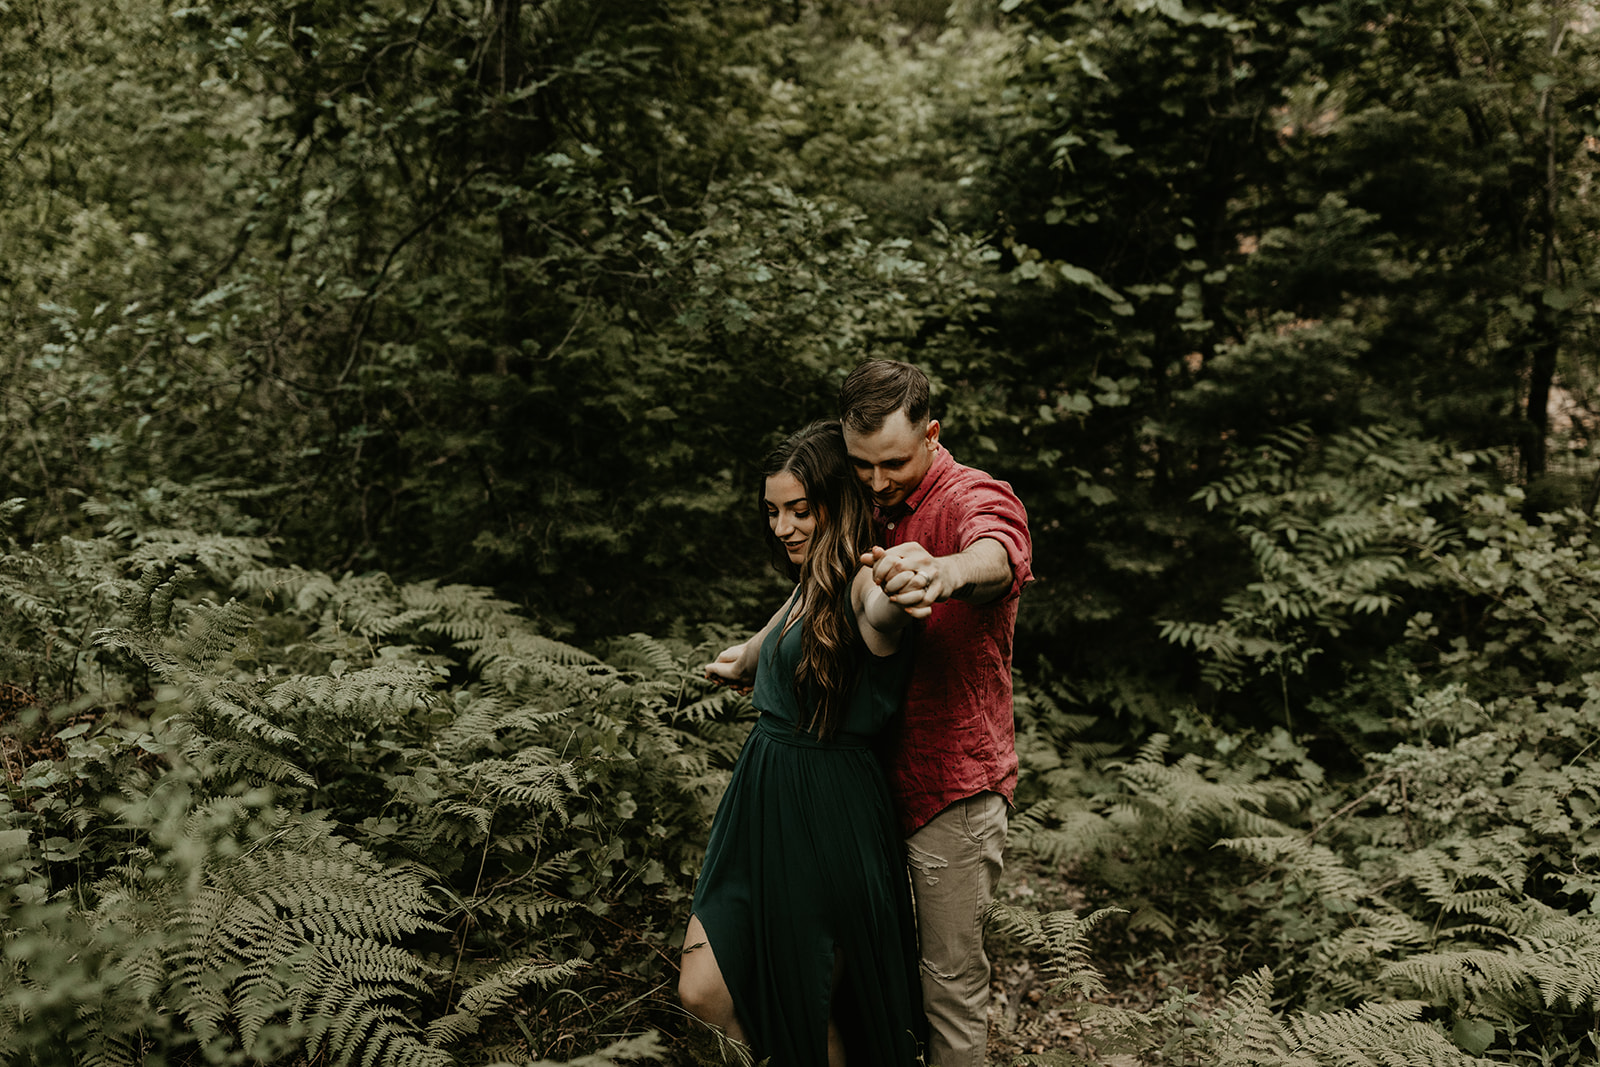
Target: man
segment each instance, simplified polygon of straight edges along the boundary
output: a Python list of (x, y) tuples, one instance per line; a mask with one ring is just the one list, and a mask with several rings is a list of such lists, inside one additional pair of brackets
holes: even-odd
[(918, 630), (912, 678), (905, 699), (904, 720), (885, 761), (907, 839), (921, 943), (924, 1004), (931, 1025), (927, 1062), (933, 1067), (981, 1067), (985, 1060), (990, 967), (983, 945), (983, 917), (1000, 873), (1009, 806), (1017, 780), (1011, 681), (1012, 645), (1019, 593), (1031, 579), (1031, 542), (1024, 508), (1007, 484), (955, 461), (939, 442), (940, 422), (929, 417), (929, 382), (919, 369), (904, 363), (877, 359), (857, 366), (840, 389), (840, 410), (846, 446), (856, 471), (871, 494), (882, 529), (883, 546), (862, 557), (876, 581), (898, 604), (934, 606)]

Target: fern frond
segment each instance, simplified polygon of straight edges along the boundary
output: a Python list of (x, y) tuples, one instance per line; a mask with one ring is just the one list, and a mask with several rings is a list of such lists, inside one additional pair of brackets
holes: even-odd
[(1503, 999), (1516, 999), (1531, 980), (1523, 963), (1507, 953), (1486, 949), (1414, 954), (1388, 965), (1381, 973), (1381, 978), (1415, 989), (1436, 1002), (1457, 1006), (1488, 996)]
[(76, 1067), (136, 1067), (146, 1059), (143, 1043), (135, 1034), (121, 1034), (106, 1030), (100, 1030), (86, 1043), (87, 1047), (75, 1050), (73, 1061)]
[(1600, 1008), (1600, 929), (1592, 914), (1569, 917), (1572, 926), (1588, 926), (1586, 930), (1572, 932), (1570, 937), (1555, 939), (1544, 937), (1519, 939), (1514, 958), (1522, 965), (1528, 976), (1539, 988), (1544, 1005), (1549, 1008), (1563, 1002), (1571, 1010), (1587, 1009), (1592, 1012)]
[(454, 617), (498, 620), (507, 617), (515, 617), (515, 605), (498, 598), (487, 588), (457, 584), (440, 587), (435, 581), (408, 583), (399, 590), (404, 607), (430, 610), (444, 617)]
[(434, 703), (436, 676), (431, 670), (413, 663), (385, 660), (369, 667), (336, 675), (298, 676), (279, 682), (261, 700), (282, 719), (295, 718), (307, 724), (309, 734), (343, 740), (352, 726), (364, 728), (391, 721)]
[(995, 901), (986, 912), (986, 920), (1029, 947), (1048, 954), (1048, 969), (1056, 976), (1051, 991), (1060, 994), (1072, 992), (1087, 999), (1105, 993), (1104, 978), (1090, 961), (1090, 950), (1086, 935), (1111, 915), (1125, 913), (1121, 908), (1100, 909), (1083, 918), (1070, 911), (1057, 911), (1044, 914)]
[(1287, 1029), (1270, 1009), (1273, 984), (1271, 971), (1263, 967), (1236, 982), (1217, 1015), (1221, 1022), (1214, 1040), (1215, 1063), (1237, 1065), (1272, 1064), (1276, 1067), (1316, 1067), (1316, 1060), (1293, 1049)]
[(429, 1043), (438, 1046), (447, 1045), (478, 1031), (484, 1017), (503, 1006), (526, 987), (548, 989), (569, 979), (587, 966), (584, 960), (573, 960), (559, 964), (536, 961), (523, 961), (504, 964), (463, 992), (457, 1002), (455, 1011), (436, 1020), (428, 1027), (427, 1036)]
[(1310, 783), (1281, 779), (1252, 782), (1222, 782), (1206, 777), (1199, 757), (1189, 755), (1168, 766), (1163, 759), (1167, 738), (1153, 738), (1135, 759), (1122, 768), (1122, 784), (1139, 804), (1144, 815), (1166, 819), (1171, 833), (1190, 846), (1209, 847), (1221, 836), (1275, 837), (1288, 835), (1288, 828), (1268, 814), (1274, 808), (1293, 810), (1303, 805), (1312, 793)]
[(171, 568), (191, 564), (230, 583), (234, 576), (257, 567), (272, 554), (266, 539), (215, 534), (196, 534), (190, 530), (163, 528), (146, 529), (137, 535), (127, 557), (130, 563), (143, 567)]
[(531, 1062), (516, 1063), (498, 1062), (488, 1067), (616, 1067), (620, 1064), (661, 1059), (666, 1054), (656, 1034), (650, 1033), (621, 1039), (595, 1053), (578, 1057), (567, 1061), (540, 1060)]
[(565, 667), (580, 666), (595, 668), (606, 667), (597, 657), (573, 646), (524, 630), (482, 635), (468, 633), (461, 635), (445, 632), (460, 648), (470, 653), (469, 666), (484, 672), (491, 665), (507, 661), (514, 663), (543, 663)]
[(124, 589), (121, 599), (121, 606), (129, 621), (130, 629), (136, 634), (149, 635), (166, 629), (170, 621), (175, 593), (194, 573), (190, 567), (165, 565), (149, 562), (142, 565), (138, 578)]
[(1447, 915), (1477, 915), (1501, 921), (1518, 910), (1513, 902), (1522, 899), (1522, 888), (1527, 878), (1527, 854), (1518, 841), (1519, 828), (1506, 827), (1481, 839), (1454, 837), (1404, 856), (1399, 872), (1416, 886), (1427, 899)]
[(187, 753), (195, 764), (203, 768), (209, 777), (234, 780), (254, 778), (272, 782), (288, 782), (307, 788), (315, 788), (317, 783), (313, 776), (291, 761), (252, 742), (232, 739), (204, 739), (187, 749)]
[(492, 916), (502, 922), (515, 924), (529, 930), (537, 929), (540, 923), (549, 916), (563, 912), (577, 906), (577, 902), (553, 896), (546, 893), (532, 893), (513, 896), (499, 895), (490, 898), (474, 899), (466, 902), (466, 910)]
[[(1426, 942), (1431, 932), (1428, 926), (1398, 910), (1383, 906), (1375, 908), (1357, 908), (1350, 915), (1351, 924), (1331, 939), (1324, 939), (1317, 947), (1318, 970), (1338, 980), (1354, 981), (1354, 977), (1345, 972), (1351, 963), (1371, 964), (1392, 959)], [(1346, 1000), (1354, 999), (1359, 986), (1352, 986)]]
[(1371, 889), (1359, 873), (1351, 869), (1330, 848), (1307, 841), (1302, 835), (1246, 838), (1232, 838), (1218, 841), (1216, 846), (1228, 849), (1288, 872), (1290, 876), (1315, 891), (1314, 896), (1324, 900), (1336, 900), (1351, 904), (1370, 898)]
[(682, 671), (677, 655), (662, 641), (646, 633), (635, 632), (627, 635), (607, 658), (608, 663), (625, 670), (636, 669), (640, 664), (648, 670), (644, 674), (648, 679), (679, 675)]
[(295, 612), (305, 615), (315, 614), (337, 591), (337, 584), (325, 573), (306, 570), (298, 566), (284, 567), (266, 567), (248, 570), (235, 579), (234, 589), (258, 596), (269, 602), (282, 601)]
[(710, 719), (727, 719), (752, 707), (749, 696), (727, 688), (719, 688), (713, 692), (677, 710), (676, 715), (679, 719), (690, 722), (700, 722)]
[(1062, 800), (1047, 798), (1016, 814), (1011, 821), (1008, 841), (1012, 846), (1033, 854), (1051, 863), (1062, 863), (1114, 849), (1125, 839), (1123, 828), (1106, 816)]
[(1491, 1062), (1468, 1055), (1433, 1027), (1420, 1020), (1427, 1005), (1414, 1001), (1363, 1004), (1359, 1009), (1322, 1014), (1301, 1014), (1288, 1019), (1288, 1030), (1294, 1037), (1296, 1051), (1308, 1055), (1307, 1063), (1327, 1063), (1363, 1067), (1491, 1067)]
[(439, 814), (451, 816), (471, 825), (480, 836), (489, 834), (494, 819), (494, 811), (483, 806), (456, 799), (445, 799), (435, 804)]
[[(324, 1046), (338, 1062), (349, 1062), (380, 1047), (386, 1057), (403, 1050), (417, 1062), (443, 1062), (429, 1054), (402, 1006), (427, 994), (436, 972), (398, 943), (406, 935), (440, 930), (432, 918), (438, 909), (417, 875), (381, 865), (355, 846), (332, 839), (325, 824), (290, 821), (259, 847), (208, 867), (205, 885), (194, 895), (183, 916), (181, 949), (176, 953), (174, 983), (181, 992), (181, 1011), (197, 1034), (215, 1035), (233, 1019), (248, 1047), (268, 1021), (279, 1017), (304, 1028), (312, 1047)], [(241, 812), (239, 804), (223, 797), (190, 816), (191, 834), (213, 833)]]
[(436, 736), (440, 754), (449, 760), (468, 761), (475, 753), (496, 754), (538, 746), (549, 734), (551, 725), (571, 713), (565, 706), (551, 709), (529, 704), (514, 704), (504, 696), (490, 693), (474, 696)]
[(553, 812), (565, 819), (567, 815), (567, 801), (580, 792), (581, 786), (577, 779), (575, 766), (571, 761), (553, 762), (554, 753), (544, 749), (528, 749), (509, 760), (488, 759), (479, 761), (462, 770), (464, 775), (489, 790), (491, 794), (503, 800)]
[(295, 746), (301, 739), (294, 733), (276, 724), (250, 707), (255, 701), (242, 684), (231, 680), (203, 674), (190, 675), (184, 692), (191, 697), (196, 712), (202, 719), (210, 718), (210, 732), (218, 733), (227, 728), (237, 736), (256, 740), (264, 744), (276, 746)]
[[(17, 615), (37, 625), (44, 624), (65, 614), (65, 608), (52, 600), (47, 600), (26, 583), (17, 580), (0, 571), (0, 599), (7, 603)], [(43, 569), (36, 560), (29, 559), (20, 566), (37, 571)], [(8, 556), (4, 559), (8, 564), (17, 557)]]
[(187, 662), (203, 670), (215, 669), (224, 659), (231, 659), (253, 624), (253, 613), (236, 599), (231, 599), (221, 606), (209, 601), (203, 601), (192, 610), (185, 624), (179, 655)]

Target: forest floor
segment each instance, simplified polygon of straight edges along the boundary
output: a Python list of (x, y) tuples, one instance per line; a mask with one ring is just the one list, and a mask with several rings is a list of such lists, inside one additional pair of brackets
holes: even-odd
[[(1023, 1056), (1066, 1052), (1109, 1067), (1137, 1067), (1134, 1057), (1097, 1050), (1090, 1039), (1094, 1036), (1093, 1007), (1108, 1007), (1148, 1013), (1180, 989), (1197, 997), (1194, 1007), (1203, 1011), (1223, 1000), (1228, 979), (1220, 970), (1223, 962), (1215, 952), (1192, 952), (1186, 945), (1182, 960), (1169, 957), (1172, 944), (1148, 935), (1142, 937), (1126, 928), (1127, 915), (1112, 916), (1088, 935), (1091, 962), (1103, 975), (1106, 991), (1089, 1005), (1077, 996), (1051, 993), (1053, 979), (1039, 954), (1009, 938), (990, 932), (987, 943), (994, 968), (989, 1019), (988, 1063), (994, 1067), (1008, 1067)], [(997, 894), (1002, 902), (1043, 912), (1067, 910), (1084, 916), (1096, 908), (1066, 873), (1033, 865), (1007, 871)]]

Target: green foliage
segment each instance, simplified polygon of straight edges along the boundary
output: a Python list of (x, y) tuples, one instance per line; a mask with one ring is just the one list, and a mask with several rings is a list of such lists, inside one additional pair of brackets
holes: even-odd
[[(1335, 1064), (1362, 1067), (1467, 1067), (1494, 1062), (1471, 1055), (1424, 1020), (1427, 1004), (1416, 1000), (1366, 1004), (1349, 1011), (1283, 1013), (1274, 1008), (1272, 971), (1263, 968), (1240, 979), (1223, 1003), (1201, 1014), (1192, 995), (1178, 989), (1150, 1012), (1088, 1004), (1085, 1018), (1098, 1024), (1093, 1043), (1097, 1051), (1138, 1057), (1139, 1062), (1222, 1064), (1238, 1067), (1312, 1067)], [(1070, 912), (1039, 914), (998, 905), (990, 918), (996, 926), (1046, 956), (1057, 978), (1052, 992), (1087, 998), (1104, 992), (1103, 980), (1087, 957), (1085, 937), (1108, 913), (1102, 910), (1082, 919)], [(1095, 1061), (1068, 1052), (1019, 1057), (1016, 1063), (1068, 1067)]]
[[(687, 633), (759, 620), (777, 588), (758, 563), (754, 463), (781, 431), (830, 412), (840, 376), (862, 356), (911, 357), (929, 370), (950, 446), (1015, 485), (1031, 511), (1039, 582), (1022, 600), (1017, 853), (1075, 875), (1129, 915), (1123, 946), (1226, 945), (1234, 997), (1202, 1024), (1187, 993), (1127, 1029), (1137, 1056), (1204, 1062), (1339, 1062), (1338, 1040), (1387, 1062), (1456, 1062), (1454, 1053), (1566, 1064), (1592, 1053), (1600, 783), (1589, 769), (1597, 705), (1593, 405), (1595, 37), (1579, 4), (1367, 0), (839, 5), (668, 0), (541, 3), (13, 0), (0, 6), (0, 479), (0, 762), (0, 906), (6, 913), (0, 1056), (44, 1063), (63, 1034), (88, 1062), (641, 1059), (681, 1052), (663, 996), (707, 818), (743, 736), (743, 700), (693, 677)], [(1087, 975), (1083, 928), (1017, 919), (1016, 936)]]
[[(445, 5), (386, 0), (349, 4), (213, 3), (167, 11), (129, 1), (125, 43), (141, 64), (128, 78), (108, 58), (125, 42), (87, 4), (70, 4), (45, 62), (7, 64), (17, 99), (90, 105), (117, 90), (135, 97), (127, 113), (96, 114), (91, 143), (109, 156), (161, 156), (161, 165), (85, 182), (9, 203), (6, 218), (24, 236), (7, 265), (51, 257), (73, 292), (17, 295), (0, 445), (9, 472), (40, 466), (30, 536), (75, 529), (74, 495), (132, 495), (157, 482), (215, 483), (241, 493), (237, 532), (258, 521), (289, 542), (292, 557), (337, 572), (354, 565), (496, 585), (548, 620), (551, 633), (601, 634), (672, 621), (691, 586), (709, 615), (755, 617), (767, 589), (714, 552), (744, 506), (754, 459), (778, 431), (826, 412), (842, 372), (863, 354), (965, 349), (962, 328), (984, 313), (994, 254), (979, 235), (946, 231), (918, 241), (874, 226), (837, 184), (790, 167), (783, 97), (762, 68), (828, 31), (773, 22), (765, 4), (661, 3)], [(82, 250), (37, 225), (42, 199), (93, 218), (105, 238)], [(43, 175), (73, 135), (43, 116), (49, 136), (16, 144), (26, 170)], [(93, 426), (89, 452), (69, 446)]]
[[(1597, 1000), (1596, 851), (1600, 782), (1586, 757), (1594, 745), (1593, 603), (1600, 584), (1592, 541), (1593, 520), (1574, 511), (1523, 518), (1519, 491), (1460, 498), (1452, 535), (1441, 536), (1420, 492), (1383, 497), (1391, 539), (1353, 540), (1352, 557), (1396, 544), (1432, 607), (1409, 618), (1390, 657), (1370, 661), (1344, 694), (1408, 693), (1405, 703), (1360, 709), (1384, 726), (1363, 736), (1364, 777), (1332, 778), (1286, 730), (1268, 736), (1227, 733), (1191, 713), (1177, 716), (1179, 754), (1152, 742), (1129, 762), (1071, 744), (1054, 763), (1034, 755), (1034, 739), (1072, 725), (1036, 695), (1024, 701), (1023, 792), (1032, 802), (1016, 821), (1015, 846), (1069, 868), (1097, 899), (1132, 907), (1129, 935), (1192, 938), (1207, 914), (1223, 915), (1237, 966), (1270, 968), (1272, 978), (1239, 985), (1230, 1003), (1194, 1026), (1180, 1000), (1105, 1031), (1131, 1037), (1140, 1054), (1197, 1062), (1323, 1062), (1330, 1033), (1383, 1050), (1377, 1062), (1471, 1062), (1473, 1057), (1574, 1064), (1592, 1059)], [(1307, 499), (1294, 480), (1248, 504), (1260, 486), (1241, 482), (1214, 488), (1220, 506), (1235, 506), (1260, 529), (1262, 516), (1294, 518)], [(1329, 522), (1279, 551), (1325, 562), (1317, 540)], [(1249, 1005), (1291, 1015), (1250, 1021)], [(1306, 581), (1296, 587), (1325, 595), (1338, 584)], [(1230, 1045), (1211, 1031), (1226, 1024), (1239, 1027)]]
[[(94, 1062), (123, 1063), (202, 1056), (209, 1062), (282, 1062), (315, 1054), (337, 1063), (451, 1064), (468, 1049), (516, 1060), (559, 1052), (605, 1063), (657, 1056), (658, 1042), (573, 1044), (575, 1034), (673, 1024), (652, 1005), (684, 917), (708, 818), (742, 738), (741, 699), (714, 693), (684, 665), (688, 648), (636, 634), (603, 659), (547, 638), (482, 588), (397, 584), (380, 575), (341, 577), (266, 565), (260, 544), (176, 535), (160, 540), (112, 535), (9, 556), (12, 573), (52, 576), (49, 590), (21, 598), (2, 616), (7, 633), (96, 610), (100, 625), (74, 649), (75, 691), (93, 694), (50, 714), (20, 711), (9, 722), (7, 761), (31, 749), (41, 758), (9, 770), (0, 819), (5, 928), (0, 1046), (14, 1062), (52, 1062), (63, 1040)], [(30, 649), (8, 644), (3, 677), (28, 678)], [(602, 955), (613, 987), (596, 999), (581, 990)]]
[[(1448, 452), (1437, 444), (1413, 439), (1380, 427), (1319, 439), (1301, 426), (1264, 439), (1228, 476), (1194, 494), (1210, 510), (1225, 513), (1252, 558), (1248, 583), (1222, 601), (1224, 620), (1214, 623), (1163, 621), (1162, 637), (1203, 655), (1202, 679), (1219, 690), (1240, 689), (1260, 678), (1276, 696), (1286, 725), (1292, 725), (1298, 700), (1291, 697), (1291, 679), (1305, 675), (1317, 658), (1335, 650), (1340, 665), (1359, 665), (1364, 651), (1350, 640), (1365, 616), (1399, 616), (1404, 606), (1441, 581), (1433, 561), (1453, 543), (1452, 514), (1481, 483), (1485, 457)], [(1396, 627), (1371, 627), (1378, 641), (1391, 641)]]

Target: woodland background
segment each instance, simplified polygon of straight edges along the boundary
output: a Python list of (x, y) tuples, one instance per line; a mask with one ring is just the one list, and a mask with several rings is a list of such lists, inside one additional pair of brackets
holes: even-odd
[(0, 764), (0, 1057), (17, 1064), (712, 1062), (717, 1042), (674, 1007), (675, 961), (706, 827), (752, 714), (746, 700), (704, 684), (696, 665), (765, 617), (783, 589), (761, 561), (755, 465), (780, 434), (830, 411), (841, 376), (864, 357), (908, 358), (927, 369), (953, 453), (1012, 482), (1030, 510), (1040, 580), (1024, 597), (1018, 637), (1019, 806), (992, 941), (1003, 961), (996, 1046), (1033, 1063), (1578, 1065), (1600, 1057), (1600, 554), (1595, 539), (1600, 62), (1589, 0), (773, 0), (0, 0)]

